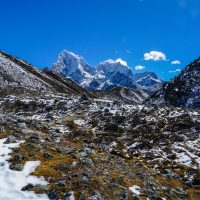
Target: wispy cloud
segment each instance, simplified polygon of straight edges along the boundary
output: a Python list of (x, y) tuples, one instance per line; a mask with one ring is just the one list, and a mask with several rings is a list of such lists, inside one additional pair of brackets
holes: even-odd
[(145, 69), (145, 66), (140, 65), (136, 65), (138, 66), (135, 66), (135, 70), (141, 70)]
[(129, 50), (126, 50), (127, 55), (128, 54), (132, 54), (133, 53)]
[(170, 62), (172, 63), (170, 64), (175, 65), (180, 65), (181, 64), (180, 60), (174, 60)]
[(166, 61), (167, 59), (166, 55), (162, 52), (158, 51), (152, 51), (148, 53), (145, 53), (144, 56), (144, 60), (161, 61)]
[(181, 69), (177, 68), (179, 69), (171, 70), (170, 69), (169, 73), (177, 73), (181, 71)]

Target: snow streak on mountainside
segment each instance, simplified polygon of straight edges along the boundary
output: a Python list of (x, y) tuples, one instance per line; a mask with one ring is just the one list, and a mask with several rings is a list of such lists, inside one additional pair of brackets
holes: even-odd
[(134, 89), (118, 86), (117, 86), (109, 90), (94, 91), (95, 95), (96, 95), (102, 98), (111, 99), (122, 101), (126, 103), (135, 104), (135, 105), (140, 104), (145, 100), (148, 96), (145, 92), (137, 90), (138, 89)]
[(52, 71), (60, 76), (65, 77), (63, 78), (69, 77), (77, 83), (83, 87), (89, 90), (109, 90), (117, 86), (122, 86), (134, 89), (142, 90), (150, 94), (154, 93), (158, 89), (162, 86), (163, 82), (154, 74), (156, 73), (149, 72), (143, 73), (133, 74), (132, 70), (128, 67), (127, 63), (121, 59), (113, 60), (110, 59), (105, 61), (98, 64), (96, 68), (89, 65), (87, 63), (82, 57), (74, 54), (74, 53), (65, 50), (59, 54), (57, 61), (52, 67)]
[(163, 81), (157, 77), (157, 75), (153, 72), (145, 72), (143, 73), (138, 73), (133, 75), (132, 77), (133, 79), (136, 83), (138, 87), (138, 89), (142, 90), (148, 93), (148, 94), (152, 94), (159, 90), (162, 86), (163, 85)]

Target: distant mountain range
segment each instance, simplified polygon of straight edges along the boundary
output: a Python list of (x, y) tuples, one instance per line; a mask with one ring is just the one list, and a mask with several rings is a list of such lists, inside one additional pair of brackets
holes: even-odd
[(163, 81), (159, 78), (157, 76), (154, 72), (150, 72), (138, 73), (134, 74), (128, 66), (126, 62), (121, 59), (113, 60), (110, 59), (100, 63), (95, 67), (93, 67), (86, 62), (83, 57), (77, 55), (71, 52), (65, 50), (60, 53), (56, 62), (52, 67), (52, 71), (56, 74), (64, 78), (69, 77), (78, 84), (84, 88), (88, 90), (110, 90), (117, 86), (121, 86), (129, 88), (134, 89), (142, 90), (148, 94), (152, 94), (163, 86)]
[(145, 99), (147, 104), (153, 104), (157, 105), (162, 104), (190, 108), (200, 108), (200, 57), (183, 69), (180, 74), (169, 82), (165, 83), (157, 77), (155, 73), (151, 72), (138, 73), (134, 74), (124, 60), (118, 59), (116, 61), (110, 60), (102, 62), (95, 68), (89, 65), (83, 58), (65, 50), (60, 54), (57, 62), (53, 65), (52, 69), (47, 69), (41, 70), (18, 58), (1, 51), (0, 52), (0, 95), (3, 96), (15, 94), (27, 94), (32, 95), (52, 94), (54, 95), (59, 93), (67, 95), (81, 95), (85, 94), (89, 97), (94, 98), (101, 98), (113, 100), (118, 100), (130, 103), (142, 104)]

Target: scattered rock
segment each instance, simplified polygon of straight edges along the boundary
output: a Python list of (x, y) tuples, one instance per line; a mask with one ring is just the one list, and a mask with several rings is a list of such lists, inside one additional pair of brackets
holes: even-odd
[(94, 164), (92, 160), (93, 159), (83, 157), (81, 158), (80, 159), (81, 163), (88, 165), (93, 166)]
[(9, 137), (8, 135), (7, 141), (6, 139), (5, 144), (14, 143), (18, 142), (17, 141), (16, 137), (12, 135), (10, 135)]
[(12, 170), (15, 171), (22, 171), (24, 166), (22, 165), (24, 164), (12, 164), (8, 167)]
[(53, 156), (54, 155), (48, 152), (45, 152), (43, 155), (43, 157), (47, 159), (51, 159)]
[(54, 189), (52, 190), (48, 193), (48, 195), (49, 199), (52, 200), (58, 200), (59, 199), (57, 193), (55, 189)]

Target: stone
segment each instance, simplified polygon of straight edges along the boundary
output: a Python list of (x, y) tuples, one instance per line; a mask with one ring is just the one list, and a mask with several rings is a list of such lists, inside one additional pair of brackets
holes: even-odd
[(101, 195), (97, 192), (96, 192), (91, 196), (86, 199), (87, 200), (104, 200), (103, 196), (102, 198)]
[(81, 94), (81, 96), (79, 100), (81, 102), (90, 102), (89, 98), (88, 98), (87, 94)]
[(21, 129), (25, 129), (27, 127), (26, 124), (27, 123), (19, 123), (18, 122), (17, 127)]
[(57, 193), (55, 189), (54, 189), (52, 190), (48, 193), (48, 195), (49, 199), (52, 200), (58, 200), (59, 199)]
[(34, 188), (35, 187), (31, 184), (29, 184), (25, 186), (20, 190), (24, 191), (28, 191)]
[(35, 133), (31, 135), (28, 140), (31, 142), (35, 143), (39, 141), (39, 139), (40, 139), (38, 134)]
[(8, 167), (12, 170), (15, 171), (22, 171), (23, 169), (23, 164), (12, 164)]
[(119, 200), (128, 200), (128, 196), (127, 192), (121, 192), (119, 195)]
[(21, 153), (18, 153), (15, 155), (15, 159), (19, 161), (21, 161), (25, 158), (24, 157)]
[(8, 136), (7, 140), (6, 138), (5, 144), (14, 143), (18, 142), (17, 141), (16, 137), (12, 135)]
[(85, 158), (80, 158), (80, 160), (83, 164), (87, 164), (88, 165), (93, 166), (94, 164), (92, 160), (93, 159), (87, 158), (83, 157)]
[(53, 157), (53, 154), (49, 153), (50, 152), (45, 152), (43, 155), (44, 158), (49, 159)]
[(64, 195), (64, 199), (62, 200), (70, 200), (74, 199), (73, 196), (73, 192), (69, 192)]
[(178, 175), (177, 174), (173, 172), (168, 169), (164, 169), (163, 171), (162, 169), (162, 173), (168, 177), (171, 178), (178, 178)]
[(5, 131), (4, 127), (0, 127), (0, 133), (4, 132)]
[(175, 188), (171, 190), (177, 194), (182, 195), (187, 195), (187, 192), (185, 191), (181, 188)]

